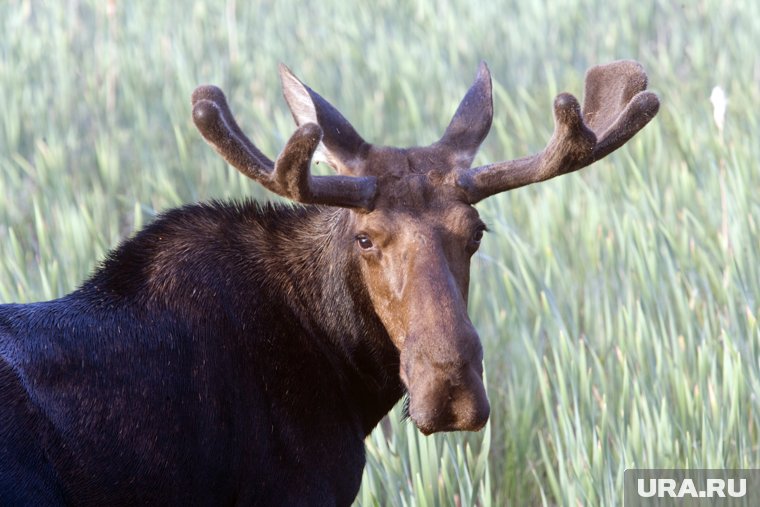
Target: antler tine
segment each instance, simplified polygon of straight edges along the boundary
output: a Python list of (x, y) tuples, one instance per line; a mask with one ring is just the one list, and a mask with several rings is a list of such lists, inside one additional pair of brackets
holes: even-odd
[(201, 86), (195, 90), (192, 96), (194, 123), (207, 142), (231, 165), (247, 176), (271, 191), (298, 202), (312, 204), (320, 204), (343, 207), (371, 209), (376, 192), (376, 181), (374, 177), (332, 176), (312, 176), (310, 172), (311, 159), (322, 138), (322, 129), (312, 122), (301, 125), (292, 135), (276, 162), (269, 159), (247, 138), (238, 125), (229, 109), (224, 93), (216, 86)]
[(492, 195), (581, 169), (604, 157), (624, 144), (648, 123), (656, 114), (659, 108), (659, 100), (654, 93), (646, 91), (647, 77), (640, 64), (632, 61), (619, 61), (590, 69), (586, 76), (585, 96), (583, 114), (576, 98), (568, 93), (559, 94), (554, 102), (555, 129), (551, 139), (543, 151), (531, 156), (464, 170), (458, 177), (457, 184), (464, 189), (471, 204)]

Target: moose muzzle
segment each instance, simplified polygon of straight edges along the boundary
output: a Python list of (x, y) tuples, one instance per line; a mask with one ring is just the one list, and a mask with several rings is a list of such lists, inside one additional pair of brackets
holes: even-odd
[(470, 332), (453, 342), (454, 347), (446, 346), (451, 342), (436, 343), (432, 340), (417, 339), (411, 338), (401, 355), (401, 378), (407, 387), (409, 395), (409, 416), (424, 434), (446, 431), (478, 431), (487, 423), (490, 412), (490, 407), (483, 382), (482, 355), (482, 348), (478, 337), (471, 325), (467, 322)]

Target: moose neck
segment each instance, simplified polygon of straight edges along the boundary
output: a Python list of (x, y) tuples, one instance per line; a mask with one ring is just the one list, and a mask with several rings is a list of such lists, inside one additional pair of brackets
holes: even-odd
[(375, 312), (360, 273), (357, 257), (351, 254), (355, 239), (349, 233), (350, 211), (341, 208), (307, 207), (292, 211), (298, 218), (288, 221), (289, 234), (278, 234), (268, 246), (279, 252), (288, 252), (271, 278), (281, 285), (278, 292), (292, 295), (288, 303), (296, 312), (304, 329), (315, 338), (322, 340), (323, 350), (344, 379), (349, 400), (358, 410), (365, 435), (369, 433), (405, 392), (399, 377), (399, 352), (393, 344)]
[[(185, 207), (167, 213), (111, 253), (95, 276), (78, 293), (101, 306), (111, 297), (120, 305), (127, 303), (145, 318), (171, 320), (178, 329), (177, 335), (209, 336), (226, 343), (209, 343), (205, 347), (239, 349), (236, 357), (263, 357), (258, 347), (280, 348), (273, 355), (275, 361), (311, 361), (299, 375), (316, 375), (312, 387), (329, 379), (339, 380), (323, 387), (342, 390), (339, 396), (345, 403), (343, 409), (354, 414), (366, 435), (404, 394), (399, 375), (399, 354), (373, 310), (351, 251), (354, 239), (347, 237), (351, 211), (326, 207), (263, 206), (249, 202), (241, 204), (217, 203)], [(268, 344), (267, 331), (257, 327), (263, 322), (276, 322), (288, 329), (280, 331), (285, 343)]]

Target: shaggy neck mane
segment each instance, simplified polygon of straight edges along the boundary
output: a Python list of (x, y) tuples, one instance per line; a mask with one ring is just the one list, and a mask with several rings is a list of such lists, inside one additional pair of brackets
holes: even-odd
[(284, 327), (281, 357), (303, 356), (299, 375), (313, 375), (315, 384), (323, 377), (339, 378), (345, 402), (354, 407), (365, 436), (401, 397), (403, 390), (398, 374), (399, 355), (372, 308), (352, 252), (353, 238), (348, 231), (349, 210), (314, 206), (261, 205), (247, 201), (242, 203), (213, 203), (188, 206), (168, 212), (115, 250), (78, 293), (103, 304), (116, 301), (130, 305), (138, 318), (159, 318), (171, 321), (186, 334), (206, 336), (219, 341), (211, 346), (244, 348), (239, 357), (257, 357), (257, 348), (281, 345), (256, 342), (261, 334), (246, 328), (262, 321), (261, 314)]

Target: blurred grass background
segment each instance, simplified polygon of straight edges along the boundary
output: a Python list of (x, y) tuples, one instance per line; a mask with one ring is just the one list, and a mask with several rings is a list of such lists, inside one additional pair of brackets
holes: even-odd
[[(580, 94), (586, 67), (631, 57), (643, 63), (662, 102), (660, 115), (623, 149), (582, 172), (498, 196), (477, 206), (492, 230), (473, 263), (470, 314), (484, 341), (492, 416), (483, 433), (423, 436), (393, 413), (389, 438), (377, 431), (367, 440), (368, 462), (358, 505), (620, 505), (624, 468), (760, 467), (760, 333), (757, 322), (760, 305), (760, 144), (758, 140), (760, 109), (760, 3), (753, 0), (672, 2), (660, 0), (425, 1), (309, 2), (291, 0), (151, 2), (6, 0), (0, 3), (0, 302), (46, 300), (76, 289), (107, 251), (164, 209), (209, 198), (272, 197), (223, 163), (193, 129), (188, 98), (195, 85), (212, 82), (224, 88), (242, 126), (262, 150), (274, 157), (294, 128), (281, 95), (276, 70), (280, 60), (342, 110), (368, 141), (396, 145), (428, 144), (439, 137), (483, 59), (490, 63), (495, 85), (495, 124), (475, 163), (518, 157), (541, 149), (552, 133), (551, 102), (560, 90)], [(723, 87), (729, 99), (724, 130), (717, 128), (709, 95), (715, 85)]]

